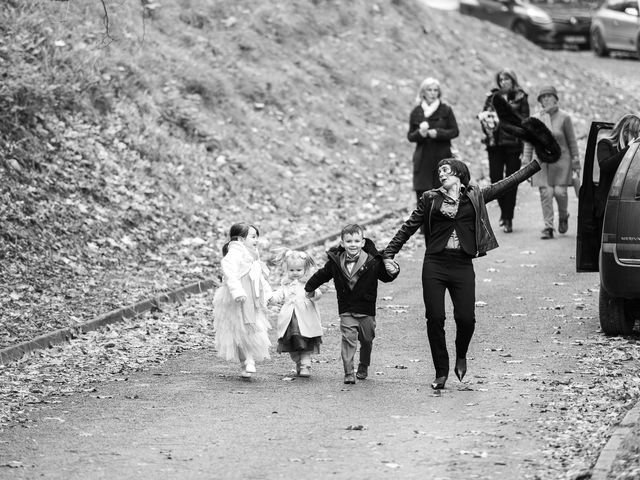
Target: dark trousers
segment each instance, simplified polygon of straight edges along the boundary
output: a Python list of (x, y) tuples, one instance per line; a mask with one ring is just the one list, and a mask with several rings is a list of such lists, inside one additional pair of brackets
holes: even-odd
[[(521, 159), (520, 157), (522, 149), (516, 146), (496, 146), (488, 148), (489, 171), (491, 183), (495, 183), (509, 176), (517, 171), (521, 168)], [(498, 200), (501, 212), (501, 219), (506, 220), (512, 220), (516, 203), (517, 189), (517, 185), (512, 189), (507, 190)]]
[(437, 377), (449, 375), (449, 357), (446, 345), (445, 328), (445, 290), (449, 291), (453, 306), (453, 313), (456, 324), (456, 358), (466, 358), (467, 351), (475, 328), (475, 275), (471, 258), (462, 252), (446, 250), (436, 255), (426, 255), (423, 264), (422, 277), (423, 295), (426, 313), (428, 337), (433, 361)]

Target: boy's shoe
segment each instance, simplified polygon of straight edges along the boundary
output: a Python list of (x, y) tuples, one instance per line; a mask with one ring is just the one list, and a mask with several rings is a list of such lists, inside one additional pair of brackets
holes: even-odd
[(564, 219), (560, 218), (559, 220), (559, 224), (558, 229), (559, 233), (564, 234), (568, 231), (568, 222), (569, 214), (567, 214), (567, 215)]
[(252, 373), (256, 373), (256, 369), (255, 364), (253, 360), (247, 360), (245, 363), (245, 371), (250, 374)]
[(311, 375), (310, 367), (307, 365), (302, 365), (299, 370), (298, 375), (303, 378), (309, 378)]
[(368, 367), (362, 364), (359, 364), (356, 375), (357, 379), (362, 380), (366, 379), (368, 375)]
[(356, 382), (355, 377), (353, 373), (346, 373), (344, 377), (344, 384), (355, 384)]
[(243, 367), (241, 373), (241, 377), (244, 378), (251, 378), (252, 374), (249, 372)]
[(544, 240), (549, 239), (553, 239), (554, 237), (552, 228), (547, 228), (543, 229), (541, 233), (542, 233), (540, 238)]

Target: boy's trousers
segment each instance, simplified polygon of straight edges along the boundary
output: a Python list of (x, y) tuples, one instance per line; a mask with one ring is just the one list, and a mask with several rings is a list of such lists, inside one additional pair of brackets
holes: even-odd
[(360, 343), (360, 356), (359, 363), (367, 367), (370, 365), (372, 346), (375, 335), (376, 320), (374, 316), (354, 316), (351, 314), (340, 314), (340, 327), (342, 335), (341, 352), (345, 373), (353, 373), (354, 369), (354, 358), (358, 340)]

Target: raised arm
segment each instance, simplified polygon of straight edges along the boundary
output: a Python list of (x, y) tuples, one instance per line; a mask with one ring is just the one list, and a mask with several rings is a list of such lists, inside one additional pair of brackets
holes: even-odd
[(533, 160), (524, 167), (504, 179), (485, 187), (481, 191), (485, 204), (500, 197), (506, 192), (527, 179), (542, 169), (538, 160)]

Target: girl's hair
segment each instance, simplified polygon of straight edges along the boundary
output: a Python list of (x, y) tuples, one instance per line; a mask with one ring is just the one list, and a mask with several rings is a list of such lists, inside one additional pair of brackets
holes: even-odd
[(618, 120), (614, 126), (610, 136), (608, 138), (618, 149), (622, 150), (628, 145), (629, 141), (634, 139), (640, 136), (640, 117), (635, 114), (625, 114)]
[(256, 232), (257, 236), (259, 236), (259, 230), (253, 225), (245, 222), (241, 222), (235, 224), (231, 226), (229, 233), (230, 240), (224, 244), (222, 248), (222, 252), (224, 257), (228, 252), (228, 246), (231, 241), (236, 241), (240, 238), (245, 238), (248, 236), (250, 228), (253, 228)]
[(287, 265), (292, 261), (298, 261), (302, 262), (305, 274), (309, 272), (310, 269), (316, 266), (316, 262), (314, 260), (306, 251), (284, 249), (277, 253), (274, 259), (274, 263), (282, 266), (286, 269)]
[(463, 185), (467, 187), (470, 181), (470, 174), (468, 166), (462, 161), (454, 158), (446, 158), (439, 161), (437, 165), (437, 170), (443, 165), (448, 164), (452, 170), (452, 174), (458, 177)]
[(416, 104), (420, 105), (423, 99), (423, 94), (427, 87), (435, 85), (438, 89), (438, 98), (441, 98), (442, 92), (441, 86), (439, 81), (432, 77), (426, 77), (422, 82), (418, 90), (416, 100)]

